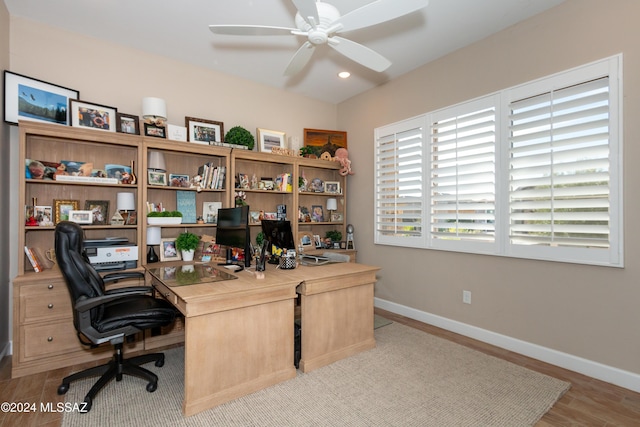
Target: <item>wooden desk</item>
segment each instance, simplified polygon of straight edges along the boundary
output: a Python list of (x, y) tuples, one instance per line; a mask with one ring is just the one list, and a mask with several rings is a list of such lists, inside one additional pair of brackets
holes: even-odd
[[(377, 268), (353, 263), (344, 263), (313, 267), (300, 266), (291, 270), (281, 270), (269, 265), (264, 279), (257, 279), (253, 273), (246, 271), (233, 273), (238, 279), (168, 288), (160, 277), (150, 274), (152, 285), (185, 315), (185, 392), (182, 411), (187, 416), (295, 377), (294, 356), (294, 306), (297, 288), (302, 296), (302, 351), (301, 368), (305, 372), (375, 346), (373, 335), (373, 287)], [(188, 263), (149, 264), (148, 269), (160, 266), (181, 266)]]

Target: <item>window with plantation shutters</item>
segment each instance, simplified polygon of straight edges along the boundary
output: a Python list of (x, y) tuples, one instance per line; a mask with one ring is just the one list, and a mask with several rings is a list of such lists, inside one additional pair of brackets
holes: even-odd
[(376, 243), (554, 261), (623, 267), (622, 169), (621, 54), (612, 57), (401, 122), (376, 129)]
[(424, 180), (423, 155), (424, 143), (423, 139), (424, 125), (424, 118), (418, 118), (376, 130), (376, 235), (376, 243), (397, 244), (407, 246), (419, 246), (423, 244), (425, 234), (423, 214), (424, 206)]
[(493, 245), (495, 241), (496, 181), (496, 106), (498, 99), (492, 96), (443, 110), (432, 114), (430, 142), (430, 189), (431, 238), (433, 245), (446, 247), (452, 241), (466, 241), (476, 245)]
[(510, 240), (512, 244), (558, 246), (590, 248), (610, 248), (609, 229), (610, 211), (609, 188), (610, 179), (609, 116), (609, 77), (598, 79), (510, 103), (509, 122), (510, 164), (509, 179)]

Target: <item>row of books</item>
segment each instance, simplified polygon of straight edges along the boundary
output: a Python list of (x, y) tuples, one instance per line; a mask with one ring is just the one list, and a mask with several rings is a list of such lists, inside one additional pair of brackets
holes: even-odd
[(26, 246), (25, 245), (24, 249), (27, 256), (35, 272), (40, 272), (44, 270), (44, 265), (42, 261), (39, 257), (34, 249)]
[(198, 175), (202, 178), (201, 182), (201, 186), (206, 189), (224, 189), (224, 183), (226, 171), (226, 166), (215, 166), (209, 162), (199, 167), (198, 171)]

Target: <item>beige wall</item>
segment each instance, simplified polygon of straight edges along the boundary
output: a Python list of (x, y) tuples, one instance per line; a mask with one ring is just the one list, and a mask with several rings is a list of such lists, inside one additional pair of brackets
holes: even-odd
[[(0, 220), (0, 359), (9, 349), (9, 330), (3, 325), (8, 325), (11, 312), (10, 308), (9, 255), (10, 244), (8, 235), (10, 227), (8, 198), (9, 186), (4, 184), (9, 181), (10, 171), (9, 165), (10, 163), (9, 126), (2, 121), (0, 125), (0, 184)], [(4, 2), (0, 2), (0, 70), (9, 69), (9, 15)], [(4, 101), (0, 105), (0, 116), (4, 118)], [(0, 88), (0, 99), (4, 100), (3, 85)]]
[[(635, 163), (640, 157), (640, 119), (640, 27), (637, 20), (640, 15), (640, 2), (633, 0), (569, 0), (560, 6), (420, 68), (382, 86), (340, 104), (338, 110), (338, 128), (348, 131), (350, 154), (356, 174), (350, 179), (350, 206), (369, 206), (366, 212), (351, 210), (347, 219), (355, 225), (359, 261), (382, 266), (375, 297), (408, 307), (638, 374), (640, 370), (640, 261), (640, 227), (635, 220), (640, 205), (636, 186), (640, 179), (640, 170)], [(373, 245), (373, 128), (381, 126), (609, 56), (624, 53), (624, 95), (625, 269), (619, 269), (383, 246)], [(472, 291), (472, 305), (462, 304), (462, 289)]]

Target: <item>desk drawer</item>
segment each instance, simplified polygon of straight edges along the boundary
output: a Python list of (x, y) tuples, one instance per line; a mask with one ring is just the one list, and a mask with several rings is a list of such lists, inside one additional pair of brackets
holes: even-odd
[(23, 324), (43, 321), (47, 321), (72, 318), (72, 308), (69, 293), (64, 283), (57, 281), (48, 281), (40, 283), (20, 286), (20, 323)]
[(166, 299), (179, 310), (184, 314), (186, 309), (186, 303), (181, 299), (168, 287), (158, 281), (154, 279), (152, 284), (155, 289), (157, 293)]
[(39, 324), (27, 325), (20, 327), (21, 337), (20, 337), (22, 348), (21, 356), (25, 360), (46, 356), (49, 357), (55, 355), (81, 350), (82, 346), (79, 342), (71, 319), (58, 322), (53, 322), (45, 324)]

